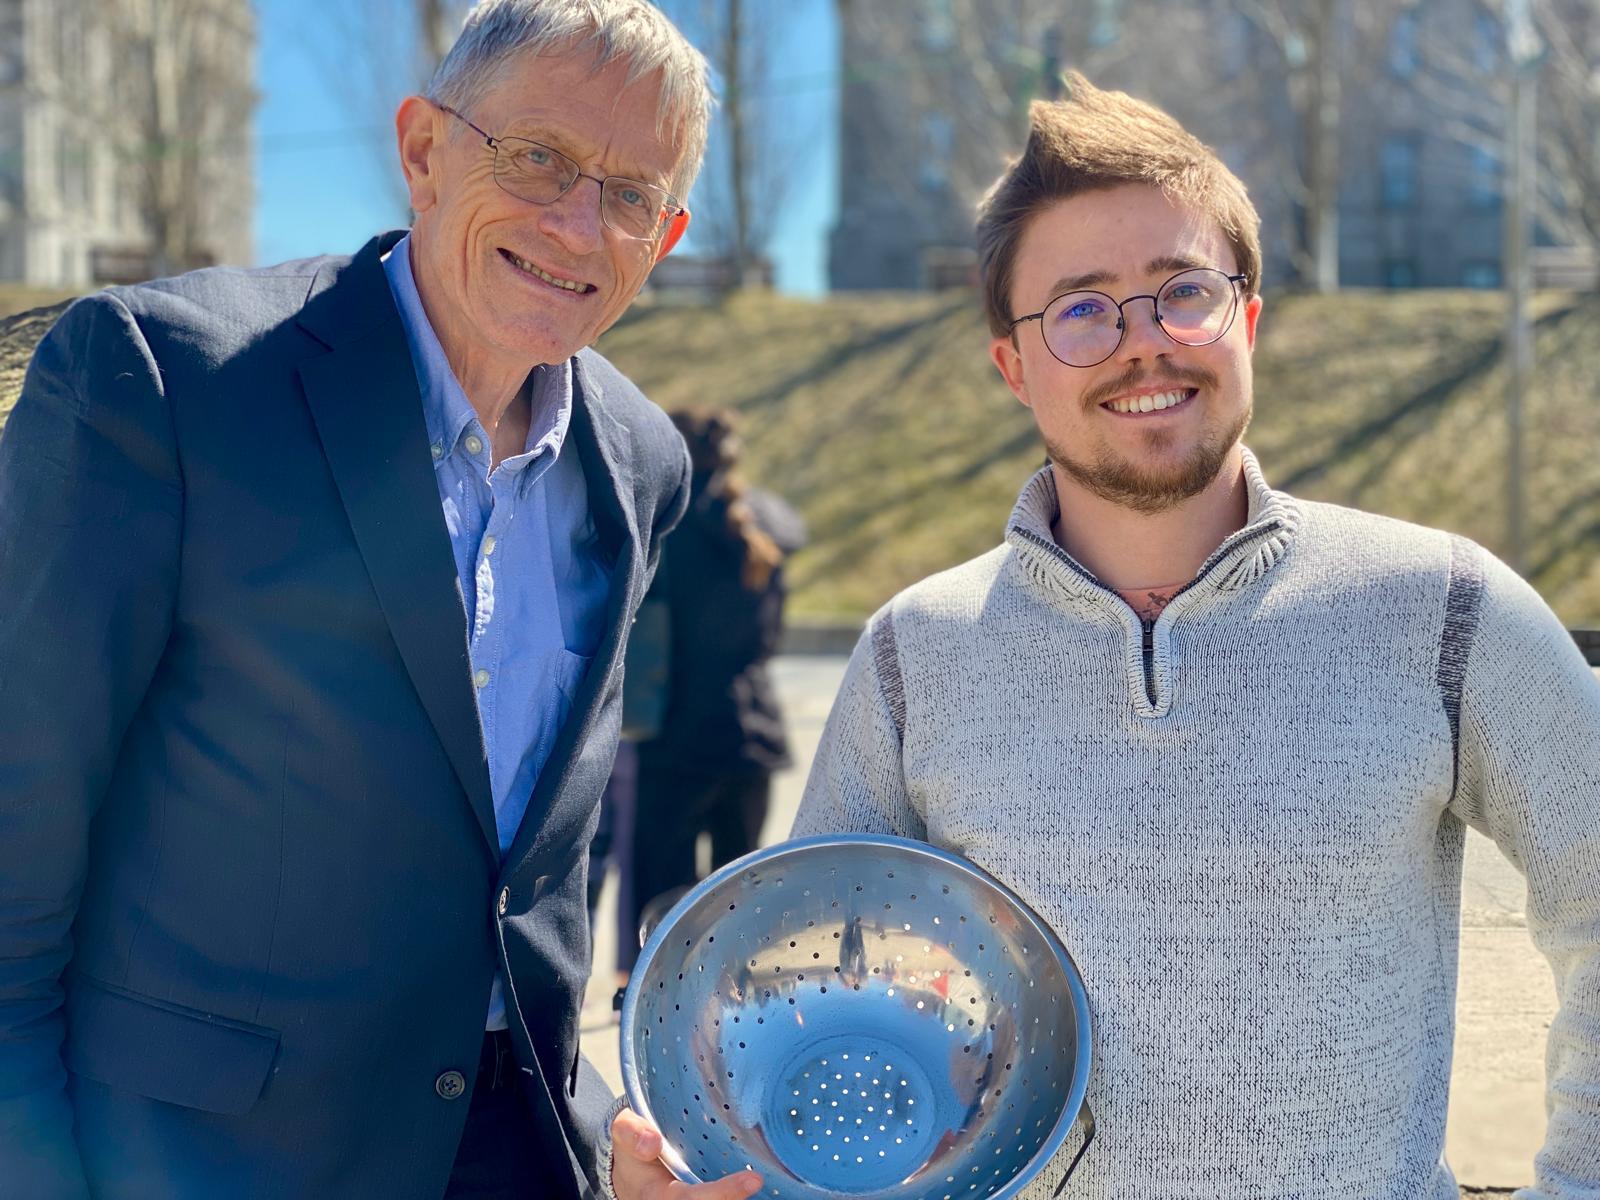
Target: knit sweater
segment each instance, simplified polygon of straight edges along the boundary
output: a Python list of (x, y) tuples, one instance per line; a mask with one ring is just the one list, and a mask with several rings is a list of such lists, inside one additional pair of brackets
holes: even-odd
[[(1561, 1003), (1548, 1048), (1548, 1137), (1519, 1200), (1600, 1200), (1600, 686), (1554, 615), (1517, 575), (1463, 538), (1272, 491), (1247, 451), (1248, 516), (1147, 631), (1128, 605), (1053, 542), (1057, 494), (1048, 468), (1027, 483), (1000, 548), (903, 591), (873, 618), (856, 649), (820, 745), (794, 832), (886, 832), (925, 840), (965, 856), (1012, 887), (1056, 930), (1082, 972), (1090, 998), (1095, 1059), (1087, 1094), (1099, 1131), (1063, 1197), (1195, 1200), (1456, 1200), (1456, 1183), (1443, 1158), (1457, 972), (1460, 884), (1465, 826), (1485, 832), (1527, 877), (1529, 931), (1553, 967)], [(1080, 1141), (1077, 1134), (1023, 1196), (1049, 1197)]]

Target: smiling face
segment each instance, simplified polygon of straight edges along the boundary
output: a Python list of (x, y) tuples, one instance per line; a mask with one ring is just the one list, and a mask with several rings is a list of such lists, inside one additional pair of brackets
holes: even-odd
[[(1113, 355), (1094, 367), (1073, 367), (1058, 361), (1046, 346), (1037, 321), (1022, 322), (1012, 338), (994, 338), (990, 352), (1012, 391), (1032, 412), (1063, 486), (1076, 486), (1107, 501), (1145, 513), (1163, 512), (1204, 491), (1228, 463), (1249, 421), (1252, 401), (1251, 358), (1261, 299), (1242, 297), (1228, 333), (1209, 345), (1193, 348), (1173, 342), (1155, 321), (1152, 302), (1138, 299), (1125, 306), (1126, 334)], [(1237, 273), (1234, 253), (1217, 223), (1144, 184), (1124, 184), (1059, 200), (1030, 218), (1018, 246), (1011, 297), (1013, 316), (1038, 312), (1061, 293), (1091, 288), (1117, 299), (1152, 294), (1176, 273), (1191, 266)]]
[[(667, 242), (627, 239), (602, 224), (599, 183), (580, 178), (558, 200), (544, 206), (504, 192), (494, 179), (495, 154), (478, 134), (428, 101), (413, 96), (402, 107), (396, 122), (415, 221), (412, 232), (413, 265), (428, 316), (458, 375), (523, 375), (536, 364), (562, 362), (596, 339), (632, 302)], [(596, 70), (591, 55), (573, 53), (525, 57), (508, 63), (490, 90), (463, 115), (492, 136), (534, 139), (564, 153), (595, 179), (616, 174), (672, 190), (681, 150), (669, 133), (657, 132), (658, 80), (647, 78), (628, 86), (624, 61)]]

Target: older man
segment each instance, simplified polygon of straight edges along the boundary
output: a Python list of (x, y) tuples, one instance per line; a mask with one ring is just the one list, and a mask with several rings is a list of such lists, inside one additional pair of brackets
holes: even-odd
[[(687, 502), (687, 457), (672, 424), (587, 345), (622, 313), (689, 220), (681, 201), (700, 163), (709, 105), (703, 60), (653, 8), (637, 0), (483, 0), (428, 90), (398, 111), (399, 149), (416, 223), (345, 258), (320, 258), (258, 271), (212, 270), (80, 300), (41, 344), (0, 450), (0, 1184), (5, 1197), (579, 1197), (604, 1170), (611, 1098), (578, 1052), (577, 1015), (587, 967), (584, 854), (618, 736), (621, 646), (661, 543)], [(626, 1119), (626, 1195), (668, 1185)], [(755, 1184), (743, 1175), (710, 1190), (734, 1200)]]
[[(1089, 1101), (1101, 1132), (1071, 1180), (1070, 1196), (1148, 1200), (1223, 1196), (1325, 1200), (1446, 1200), (1458, 1194), (1443, 1154), (1453, 1029), (1463, 838), (1469, 824), (1490, 836), (1527, 876), (1529, 927), (1552, 964), (1563, 1005), (1549, 1035), (1549, 1132), (1524, 1200), (1596, 1200), (1600, 1181), (1600, 687), (1555, 617), (1521, 578), (1464, 539), (1274, 491), (1241, 440), (1253, 407), (1252, 354), (1261, 311), (1258, 218), (1241, 184), (1211, 152), (1161, 111), (1072, 77), (1070, 100), (1034, 105), (1028, 148), (991, 191), (978, 223), (992, 359), (1041, 432), (1050, 463), (1024, 485), (999, 548), (905, 590), (874, 617), (852, 660), (816, 759), (795, 831), (893, 831), (957, 850), (1012, 885), (1058, 930), (1084, 974), (1097, 1022)], [(1077, 1144), (1027, 1194), (1048, 1197)], [(1317, 405), (1318, 381), (1311, 377), (1283, 404)]]

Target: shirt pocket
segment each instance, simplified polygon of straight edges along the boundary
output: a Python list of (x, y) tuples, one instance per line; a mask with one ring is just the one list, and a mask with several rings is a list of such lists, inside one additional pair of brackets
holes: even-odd
[(534, 777), (543, 771), (561, 731), (572, 716), (577, 696), (593, 657), (574, 653), (564, 648), (553, 648), (542, 651), (537, 657), (535, 670), (537, 694), (548, 699), (533, 745)]

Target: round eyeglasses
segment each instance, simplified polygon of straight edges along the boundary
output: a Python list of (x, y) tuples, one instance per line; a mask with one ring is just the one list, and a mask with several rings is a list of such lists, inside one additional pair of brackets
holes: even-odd
[(1115, 355), (1126, 333), (1125, 306), (1135, 300), (1151, 299), (1157, 324), (1174, 343), (1192, 347), (1205, 346), (1225, 336), (1237, 314), (1239, 294), (1235, 284), (1246, 281), (1246, 274), (1229, 275), (1213, 268), (1192, 268), (1172, 276), (1153, 294), (1130, 295), (1119, 302), (1102, 292), (1082, 290), (1055, 296), (1042, 311), (1015, 318), (1008, 328), (1014, 337), (1017, 324), (1038, 319), (1044, 343), (1052, 356), (1067, 366), (1093, 367)]
[(671, 220), (686, 212), (673, 195), (659, 187), (620, 176), (597, 177), (583, 173), (573, 159), (547, 145), (527, 138), (492, 136), (450, 106), (437, 106), (459, 120), (483, 137), (494, 154), (493, 172), (496, 183), (509, 194), (534, 204), (548, 205), (559, 199), (582, 177), (600, 184), (600, 212), (603, 223), (623, 238), (651, 241), (663, 232)]

